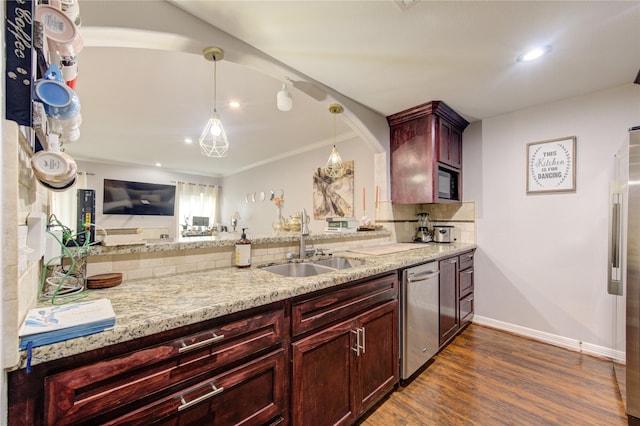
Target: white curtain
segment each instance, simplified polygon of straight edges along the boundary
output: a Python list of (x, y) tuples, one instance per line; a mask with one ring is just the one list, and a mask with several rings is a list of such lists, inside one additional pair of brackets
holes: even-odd
[(212, 226), (216, 224), (218, 203), (219, 186), (204, 185), (180, 182), (176, 184), (176, 196), (178, 211), (176, 221), (177, 227), (177, 231), (176, 235), (180, 235), (184, 225), (192, 225), (193, 216), (209, 217), (209, 225)]
[(51, 213), (56, 216), (59, 222), (73, 230), (76, 230), (77, 220), (77, 189), (87, 189), (87, 174), (83, 172), (78, 172), (76, 179), (76, 184), (70, 189), (63, 192), (51, 192)]

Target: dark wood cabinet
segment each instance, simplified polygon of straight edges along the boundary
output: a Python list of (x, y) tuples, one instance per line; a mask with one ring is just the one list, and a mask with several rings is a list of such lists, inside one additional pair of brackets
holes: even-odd
[(291, 416), (293, 425), (336, 425), (351, 424), (385, 395), (392, 390), (398, 380), (398, 324), (397, 279), (396, 273), (350, 285), (342, 289), (293, 303), (292, 310), (292, 331), (304, 329), (310, 331), (292, 343), (292, 393)]
[(218, 375), (206, 378), (201, 382), (104, 423), (108, 425), (144, 425), (153, 423), (159, 425), (191, 425), (195, 426), (208, 425), (224, 426), (242, 424), (263, 425), (282, 414), (282, 407), (286, 396), (278, 381), (286, 376), (287, 367), (283, 349), (279, 349), (269, 354)]
[(438, 162), (446, 164), (457, 169), (461, 169), (462, 163), (462, 131), (444, 119), (437, 118), (439, 129), (436, 135), (438, 148), (437, 153), (437, 158)]
[(474, 313), (474, 251), (470, 251), (459, 255), (459, 261), (458, 284), (459, 306), (458, 310), (460, 327), (463, 327), (468, 324), (472, 320)]
[[(469, 123), (442, 101), (432, 101), (386, 117), (390, 127), (390, 154), (391, 198), (394, 203), (401, 204), (436, 203), (457, 203), (462, 201), (462, 132)], [(439, 170), (446, 171), (448, 182), (439, 182)], [(446, 197), (439, 195), (444, 185), (450, 196)]]
[(459, 328), (458, 304), (459, 306), (458, 289), (458, 256), (444, 259), (439, 262), (440, 275), (439, 282), (439, 326), (440, 346), (442, 346), (455, 336)]
[(292, 344), (292, 424), (297, 425), (317, 424), (332, 425), (350, 424), (355, 420), (357, 411), (352, 393), (354, 377), (353, 356), (351, 352), (354, 342), (353, 334), (355, 330), (354, 321), (346, 321), (327, 328), (299, 341)]
[(286, 417), (288, 386), (287, 350), (289, 342), (283, 304), (269, 310), (254, 310), (209, 321), (107, 348), (37, 366), (30, 375), (23, 370), (9, 374), (9, 383), (13, 390), (10, 396), (10, 422), (17, 425), (112, 424), (148, 424), (152, 421), (178, 425), (196, 424), (221, 425), (242, 423), (261, 424)]

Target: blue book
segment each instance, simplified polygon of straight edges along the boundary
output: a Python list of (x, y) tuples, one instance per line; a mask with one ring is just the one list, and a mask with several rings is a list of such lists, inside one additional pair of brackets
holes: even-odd
[(100, 332), (114, 328), (116, 323), (116, 317), (109, 299), (101, 299), (93, 301), (88, 301), (56, 306), (35, 308), (30, 310), (20, 328), (18, 334), (20, 338), (20, 349), (25, 350), (30, 342), (33, 347), (41, 346)]

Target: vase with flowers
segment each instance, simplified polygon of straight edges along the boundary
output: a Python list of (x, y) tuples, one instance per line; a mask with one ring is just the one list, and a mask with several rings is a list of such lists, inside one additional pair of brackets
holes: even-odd
[(273, 231), (280, 232), (284, 230), (284, 220), (282, 216), (282, 209), (284, 205), (284, 194), (274, 197), (273, 201), (277, 209), (277, 216), (276, 220), (272, 223)]

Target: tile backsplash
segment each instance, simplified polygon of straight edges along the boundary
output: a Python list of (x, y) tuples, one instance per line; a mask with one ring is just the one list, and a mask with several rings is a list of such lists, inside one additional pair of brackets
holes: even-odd
[(418, 224), (416, 214), (424, 212), (428, 213), (431, 225), (449, 225), (454, 227), (454, 237), (458, 242), (471, 243), (476, 243), (475, 202), (464, 202), (460, 204), (425, 204), (405, 205), (397, 204), (392, 205), (393, 217), (392, 221), (395, 237), (399, 242), (412, 240), (416, 233)]

